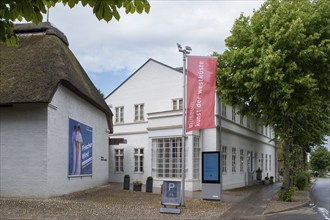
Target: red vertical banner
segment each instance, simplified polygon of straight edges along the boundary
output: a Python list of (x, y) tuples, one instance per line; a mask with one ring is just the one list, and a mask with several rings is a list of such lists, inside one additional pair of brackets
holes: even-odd
[(214, 128), (215, 126), (215, 116), (214, 112), (215, 106), (215, 95), (216, 77), (217, 57), (188, 56), (187, 59), (187, 102), (186, 123), (186, 131), (199, 130), (197, 129)]

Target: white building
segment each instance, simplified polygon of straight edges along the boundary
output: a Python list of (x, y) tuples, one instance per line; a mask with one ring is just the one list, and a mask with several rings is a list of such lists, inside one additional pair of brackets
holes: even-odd
[[(27, 24), (15, 25), (15, 31), (18, 35), (19, 41), (19, 47), (10, 47), (0, 44), (0, 162), (0, 197), (37, 197), (46, 198), (52, 196), (65, 194), (94, 187), (108, 183), (108, 134), (112, 129), (112, 113), (95, 87), (69, 48), (67, 40), (63, 33), (53, 27), (48, 22), (37, 25)], [(85, 151), (84, 156), (91, 152), (85, 165), (90, 169), (87, 175), (82, 172), (77, 175), (70, 175), (70, 145), (72, 138), (69, 125), (72, 120), (76, 121), (84, 125), (88, 125), (91, 132), (89, 145), (84, 144), (87, 140), (85, 136), (81, 148), (82, 156), (85, 149), (89, 148), (92, 151)]]
[[(182, 106), (182, 73), (177, 69), (168, 66), (152, 59), (150, 59), (108, 96), (106, 100), (115, 115), (114, 124), (114, 133), (110, 135), (111, 142), (110, 149), (110, 165), (109, 170), (110, 182), (123, 182), (124, 174), (129, 174), (132, 181), (136, 179), (144, 182), (148, 176), (153, 176), (155, 186), (160, 186), (164, 180), (181, 179), (181, 168)], [(236, 114), (237, 110), (229, 106), (222, 106), (222, 149), (223, 189), (235, 188), (247, 185), (249, 171), (253, 171), (260, 167), (263, 171), (263, 176), (275, 176), (275, 146), (272, 140), (272, 130), (268, 127), (258, 126), (255, 121), (249, 117), (242, 117)], [(188, 132), (186, 140), (186, 186), (186, 190), (192, 191), (201, 189), (201, 151), (216, 151), (216, 128)], [(122, 139), (121, 143), (117, 141)]]

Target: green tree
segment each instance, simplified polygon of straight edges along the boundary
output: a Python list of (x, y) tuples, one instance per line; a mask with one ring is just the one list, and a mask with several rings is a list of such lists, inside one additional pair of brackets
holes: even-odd
[(4, 43), (8, 45), (17, 45), (17, 40), (16, 36), (13, 31), (14, 27), (13, 22), (16, 20), (22, 21), (24, 19), (29, 22), (32, 22), (36, 24), (42, 22), (43, 14), (47, 13), (47, 8), (54, 7), (57, 3), (62, 3), (72, 8), (80, 2), (84, 6), (88, 5), (92, 8), (95, 15), (99, 20), (103, 19), (108, 22), (114, 18), (119, 21), (120, 15), (117, 9), (124, 8), (126, 13), (126, 14), (138, 12), (137, 13), (147, 12), (148, 13), (150, 9), (150, 5), (147, 0), (0, 0), (0, 43)]
[(259, 119), (265, 124), (273, 127), (283, 146), (284, 170), (284, 196), (293, 185), (291, 176), (294, 171), (294, 165), (291, 161), (295, 154), (301, 152), (298, 148), (308, 149), (310, 145), (318, 144), (324, 135), (329, 132), (330, 114), (330, 33), (330, 7), (329, 0), (267, 0), (250, 18), (242, 15), (237, 19), (231, 31), (231, 35), (225, 41), (228, 48), (219, 58), (219, 65), (217, 77), (217, 86), (223, 101), (240, 107), (242, 115), (252, 115)]
[(315, 149), (315, 150), (311, 152), (310, 161), (310, 163), (312, 170), (317, 171), (321, 173), (321, 175), (324, 175), (327, 170), (328, 166), (330, 166), (330, 153), (327, 149), (327, 148), (323, 146), (320, 146)]

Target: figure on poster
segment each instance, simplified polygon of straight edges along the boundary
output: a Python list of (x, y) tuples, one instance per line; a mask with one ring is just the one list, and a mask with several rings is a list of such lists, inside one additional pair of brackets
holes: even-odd
[(71, 135), (72, 151), (73, 158), (72, 161), (72, 169), (71, 174), (73, 174), (73, 176), (76, 172), (77, 154), (76, 143), (76, 139), (77, 127), (75, 124), (73, 127), (72, 137)]
[(76, 162), (77, 160), (76, 167), (76, 175), (80, 175), (81, 173), (81, 148), (83, 141), (82, 135), (81, 132), (80, 124), (77, 125), (76, 140), (77, 155)]

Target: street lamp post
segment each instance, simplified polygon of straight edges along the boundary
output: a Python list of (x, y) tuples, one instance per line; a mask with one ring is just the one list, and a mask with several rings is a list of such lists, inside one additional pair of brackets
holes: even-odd
[(181, 190), (181, 206), (185, 206), (185, 200), (184, 202), (185, 192), (185, 148), (186, 128), (186, 122), (185, 124), (186, 118), (186, 61), (187, 53), (188, 55), (191, 51), (192, 50), (191, 47), (187, 46), (184, 47), (184, 48), (179, 44), (177, 43), (178, 48), (179, 52), (182, 52), (183, 56), (183, 100), (182, 119), (182, 157), (181, 155), (182, 171)]

